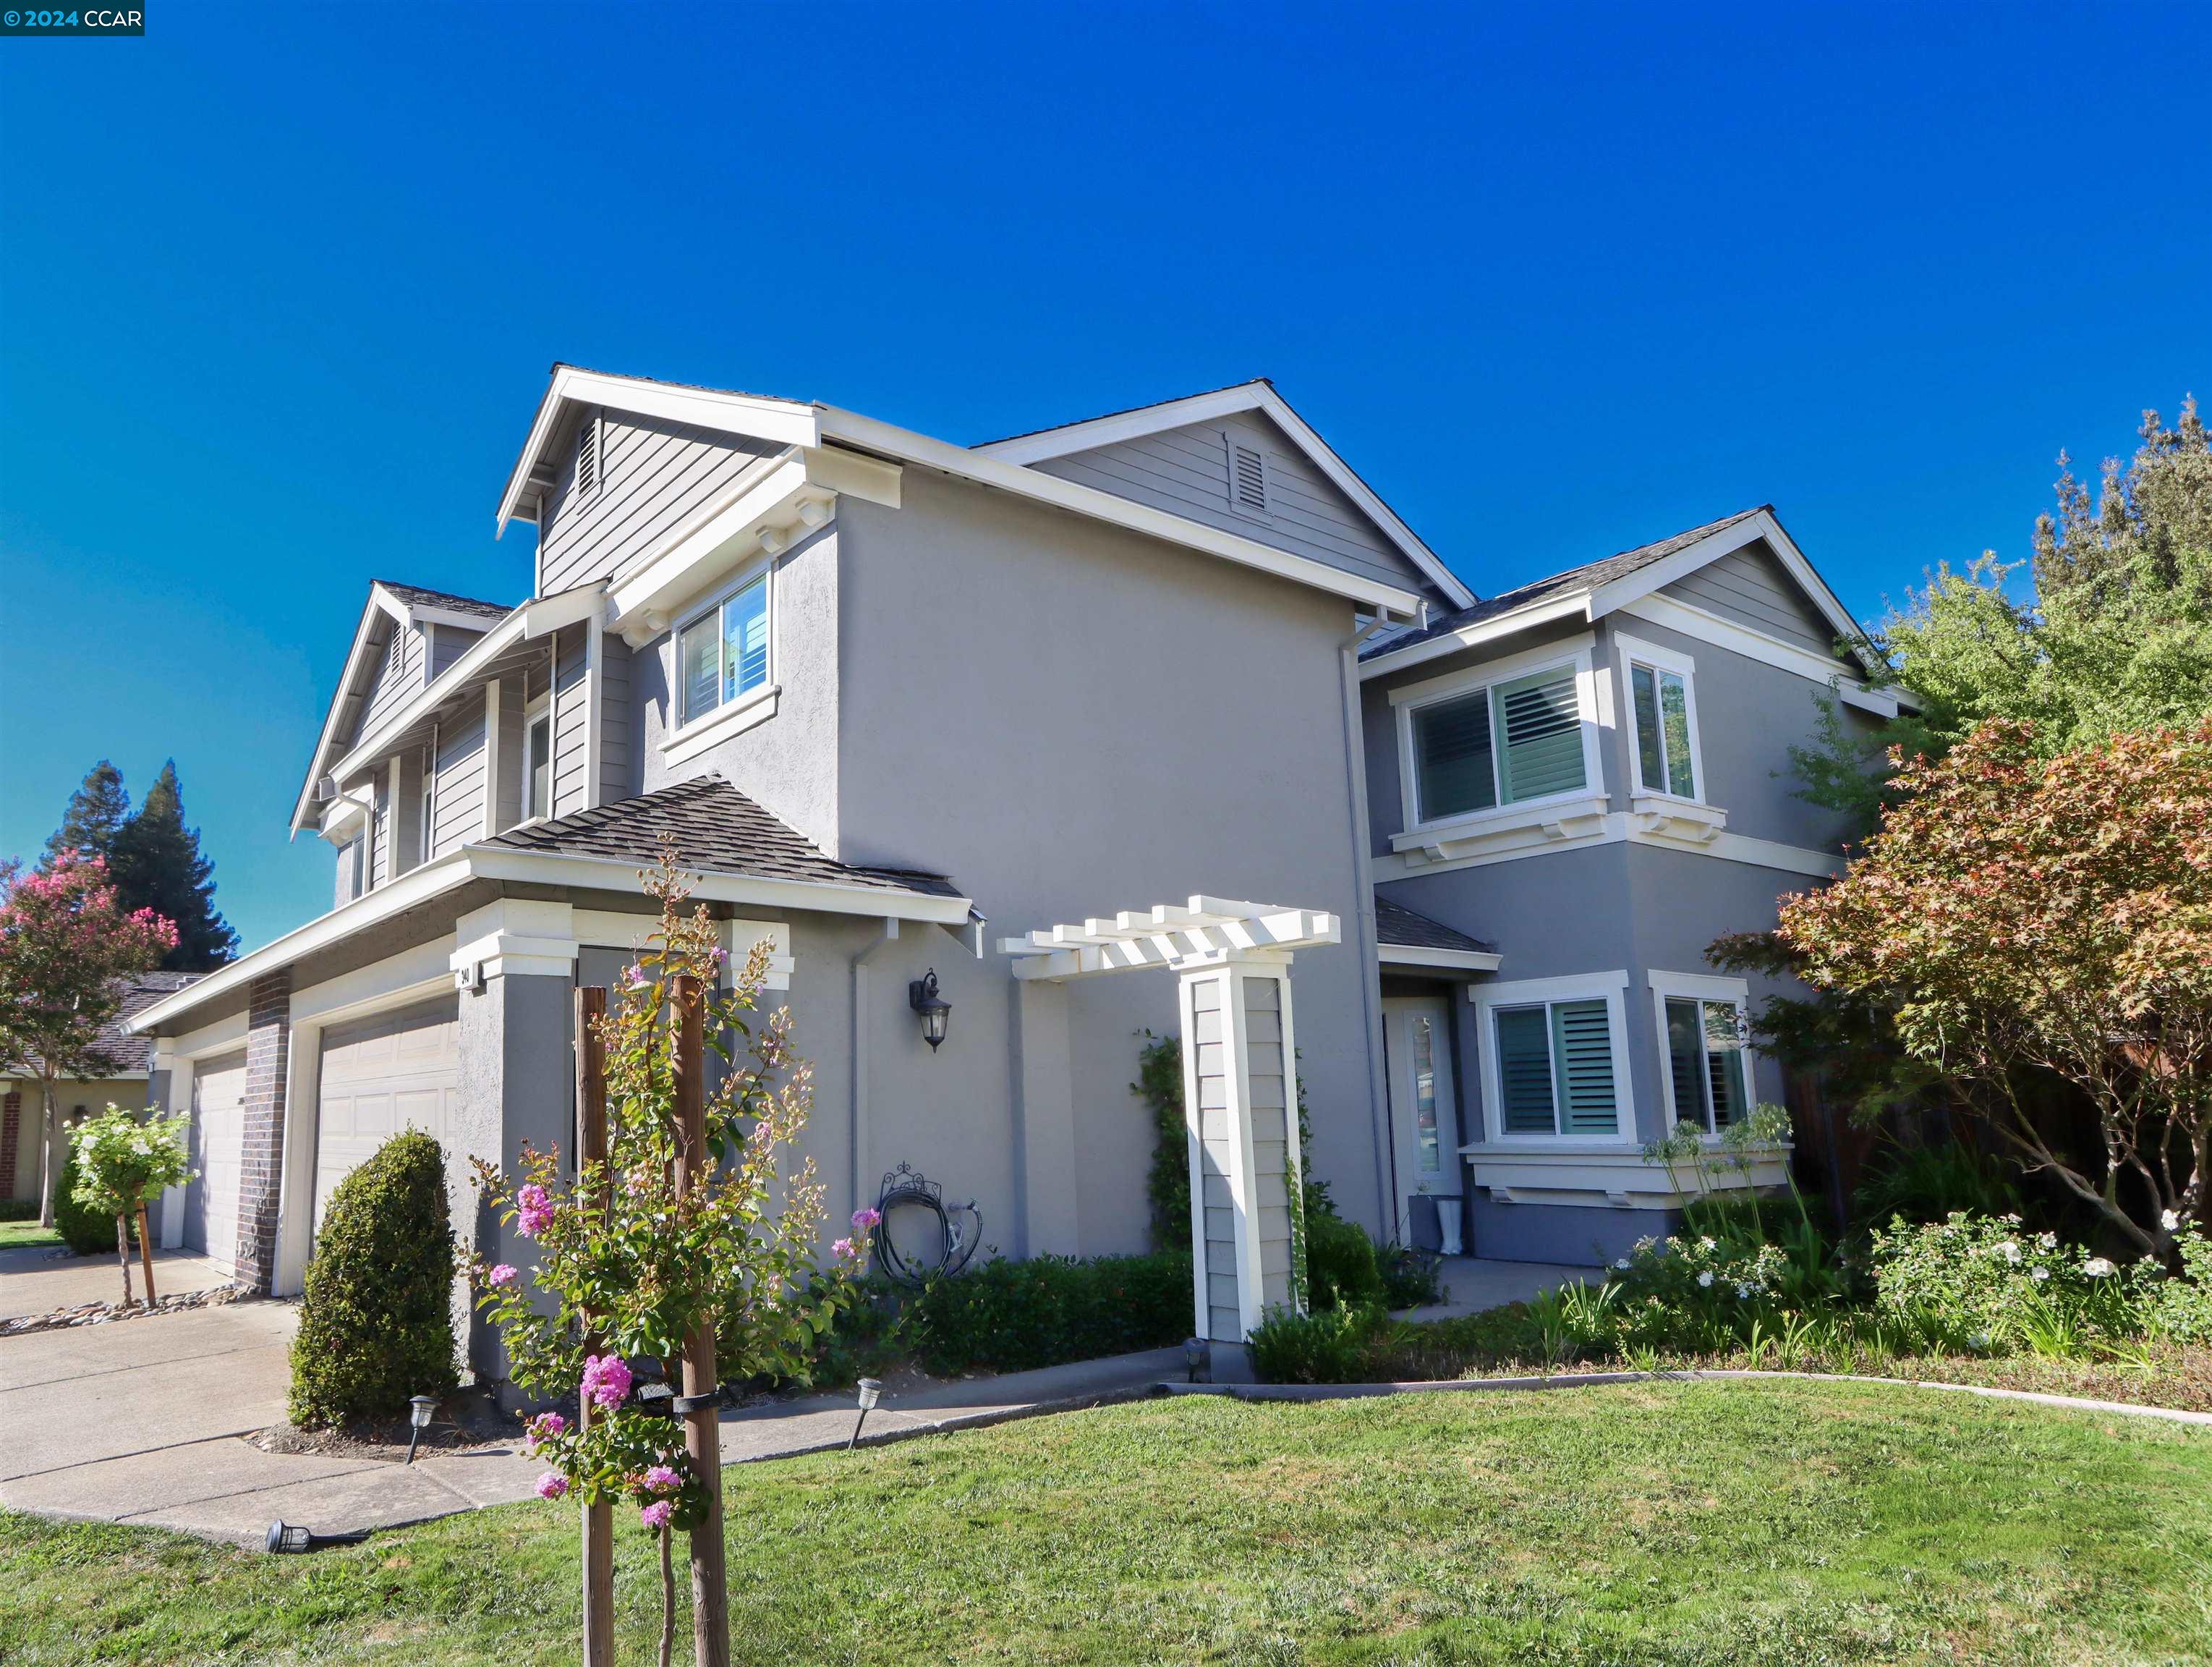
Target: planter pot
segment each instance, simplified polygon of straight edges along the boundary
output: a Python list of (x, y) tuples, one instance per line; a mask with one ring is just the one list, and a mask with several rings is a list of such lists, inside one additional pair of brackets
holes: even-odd
[(1441, 1254), (1446, 1256), (1457, 1256), (1464, 1254), (1462, 1236), (1463, 1203), (1462, 1200), (1440, 1198), (1436, 1202), (1441, 1243)]

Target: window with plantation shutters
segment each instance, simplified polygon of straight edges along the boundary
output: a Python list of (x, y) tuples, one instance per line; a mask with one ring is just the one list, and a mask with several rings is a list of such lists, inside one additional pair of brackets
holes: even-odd
[(763, 574), (738, 588), (682, 626), (677, 636), (682, 723), (689, 725), (768, 683), (769, 639), (767, 575)]
[(1571, 661), (1511, 680), (1412, 706), (1408, 724), (1417, 820), (1432, 823), (1495, 807), (1583, 791), (1589, 784), (1577, 666)]
[(1418, 708), (1413, 718), (1419, 812), (1424, 820), (1435, 820), (1493, 806), (1498, 803), (1488, 691), (1480, 690), (1470, 695)]
[(1576, 790), (1586, 785), (1575, 667), (1568, 665), (1500, 685), (1495, 691), (1500, 745), (1500, 802), (1511, 803)]
[(1602, 997), (1498, 1008), (1494, 1015), (1501, 1131), (1507, 1135), (1612, 1135), (1619, 1132), (1620, 1119), (1613, 1061), (1611, 1006)]

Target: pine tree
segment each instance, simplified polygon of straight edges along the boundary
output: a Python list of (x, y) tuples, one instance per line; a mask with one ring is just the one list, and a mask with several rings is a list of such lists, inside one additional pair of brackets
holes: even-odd
[(114, 840), (113, 870), (118, 899), (126, 910), (149, 908), (177, 926), (177, 942), (160, 964), (167, 970), (209, 971), (235, 958), (238, 936), (213, 906), (212, 861), (200, 852), (198, 830), (185, 826), (175, 768), (172, 758)]
[(52, 873), (57, 859), (65, 855), (106, 860), (112, 856), (117, 839), (130, 815), (130, 800), (120, 770), (104, 757), (89, 771), (70, 800), (62, 823), (46, 842), (38, 872)]

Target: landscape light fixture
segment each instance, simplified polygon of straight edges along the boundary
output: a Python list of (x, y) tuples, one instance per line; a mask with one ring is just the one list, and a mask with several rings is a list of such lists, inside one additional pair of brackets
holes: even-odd
[(945, 1037), (950, 1005), (939, 994), (937, 976), (932, 968), (921, 979), (909, 982), (909, 1001), (913, 1010), (921, 1016), (923, 1037), (934, 1053)]
[(1206, 1340), (1194, 1336), (1184, 1341), (1183, 1352), (1187, 1371), (1187, 1381), (1194, 1384), (1201, 1380), (1199, 1374), (1207, 1367), (1211, 1348)]
[(270, 1554), (302, 1554), (326, 1547), (358, 1543), (368, 1538), (367, 1530), (328, 1534), (316, 1534), (301, 1525), (288, 1524), (278, 1518), (271, 1522), (265, 1538), (265, 1549)]
[(422, 1433), (429, 1427), (439, 1403), (438, 1397), (427, 1395), (419, 1395), (410, 1397), (410, 1429), (406, 1463), (411, 1464)]
[(852, 1436), (848, 1440), (847, 1451), (851, 1451), (855, 1447), (867, 1414), (878, 1404), (883, 1386), (879, 1380), (864, 1377), (858, 1380), (857, 1393), (859, 1413)]

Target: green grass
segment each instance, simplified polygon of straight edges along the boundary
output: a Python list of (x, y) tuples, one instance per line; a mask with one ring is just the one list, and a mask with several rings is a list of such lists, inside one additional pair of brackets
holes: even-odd
[(0, 1221), (0, 1250), (28, 1247), (58, 1245), (62, 1242), (58, 1232), (52, 1227), (41, 1228), (33, 1220)]
[[(2212, 1652), (2212, 1433), (1877, 1386), (1658, 1384), (1530, 1395), (1445, 1394), (1303, 1406), (1249, 1405), (1213, 1398), (1147, 1402), (728, 1473), (734, 1657), (744, 1663), (2181, 1663)], [(460, 1517), (307, 1559), (268, 1559), (152, 1531), (0, 1518), (0, 1634), (13, 1667), (94, 1661), (572, 1663), (577, 1650), (574, 1509), (530, 1505)], [(650, 1661), (658, 1597), (649, 1539), (623, 1515), (617, 1573), (621, 1658)]]

